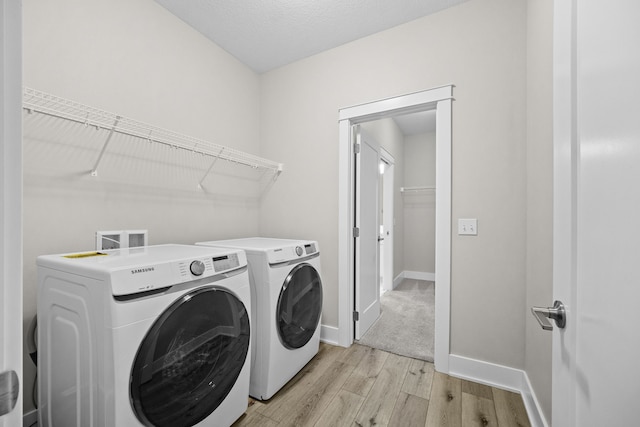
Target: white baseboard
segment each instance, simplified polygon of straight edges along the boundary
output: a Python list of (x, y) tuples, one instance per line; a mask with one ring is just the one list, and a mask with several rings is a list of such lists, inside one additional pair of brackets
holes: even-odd
[(538, 401), (532, 388), (527, 375), (524, 371), (495, 364), (451, 354), (449, 357), (449, 375), (467, 380), (514, 392), (520, 393), (523, 399), (532, 427), (550, 427), (543, 414)]
[(435, 273), (425, 272), (409, 271), (405, 271), (401, 274), (403, 274), (404, 278), (416, 280), (435, 281)]
[(31, 411), (24, 413), (23, 418), (23, 426), (26, 427), (30, 427), (38, 422), (38, 410), (36, 409), (31, 410)]
[(393, 281), (393, 289), (395, 289), (405, 278), (408, 279), (418, 280), (433, 281), (435, 282), (435, 273), (424, 272), (410, 271), (402, 271)]
[(339, 344), (339, 328), (325, 325), (321, 325), (320, 336), (320, 340), (326, 343), (338, 346)]
[(545, 418), (538, 400), (532, 387), (528, 376), (526, 372), (522, 372), (524, 376), (523, 387), (521, 394), (531, 422), (533, 427), (538, 426), (545, 427), (549, 427), (550, 425)]
[(394, 290), (402, 281), (405, 278), (404, 273), (405, 272), (401, 272), (393, 281), (392, 286)]

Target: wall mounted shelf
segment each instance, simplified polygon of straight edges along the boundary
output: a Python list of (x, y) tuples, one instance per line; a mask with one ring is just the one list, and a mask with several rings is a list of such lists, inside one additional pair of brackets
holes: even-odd
[(272, 172), (274, 181), (283, 170), (283, 164), (269, 160), (228, 147), (161, 128), (56, 96), (29, 88), (25, 87), (23, 91), (23, 109), (30, 113), (35, 112), (106, 130), (109, 132), (98, 157), (90, 172), (92, 176), (98, 176), (98, 168), (114, 133), (123, 134), (213, 158), (209, 168), (198, 184), (200, 186), (212, 169), (218, 159), (253, 168)]

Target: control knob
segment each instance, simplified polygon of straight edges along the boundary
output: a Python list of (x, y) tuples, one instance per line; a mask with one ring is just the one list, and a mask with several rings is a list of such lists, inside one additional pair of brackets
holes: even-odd
[(202, 261), (198, 260), (194, 260), (190, 265), (190, 270), (193, 275), (198, 276), (202, 275), (204, 273), (205, 269), (205, 265)]
[(298, 246), (296, 246), (295, 250), (297, 255), (300, 256), (304, 255), (303, 254), (303, 250), (302, 247)]

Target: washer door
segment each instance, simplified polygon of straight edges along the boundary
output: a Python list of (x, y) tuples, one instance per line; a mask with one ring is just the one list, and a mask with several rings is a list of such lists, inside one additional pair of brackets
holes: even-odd
[(323, 296), (321, 279), (316, 269), (308, 263), (302, 263), (293, 268), (285, 280), (279, 296), (276, 315), (277, 330), (281, 342), (286, 348), (295, 349), (302, 347), (311, 339), (315, 332), (321, 318)]
[(211, 287), (196, 290), (183, 296), (172, 304), (154, 323), (141, 344), (133, 364), (130, 380), (130, 396), (134, 412), (143, 425), (154, 426), (188, 427), (202, 421), (222, 403), (234, 385), (246, 361), (249, 348), (250, 334), (249, 316), (243, 303), (227, 290)]

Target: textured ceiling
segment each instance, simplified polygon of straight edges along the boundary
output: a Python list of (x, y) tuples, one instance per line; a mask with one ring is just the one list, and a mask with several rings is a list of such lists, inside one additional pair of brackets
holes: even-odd
[(187, 0), (155, 0), (160, 4), (258, 73), (262, 73), (352, 41), (390, 28), (461, 3), (467, 0)]

